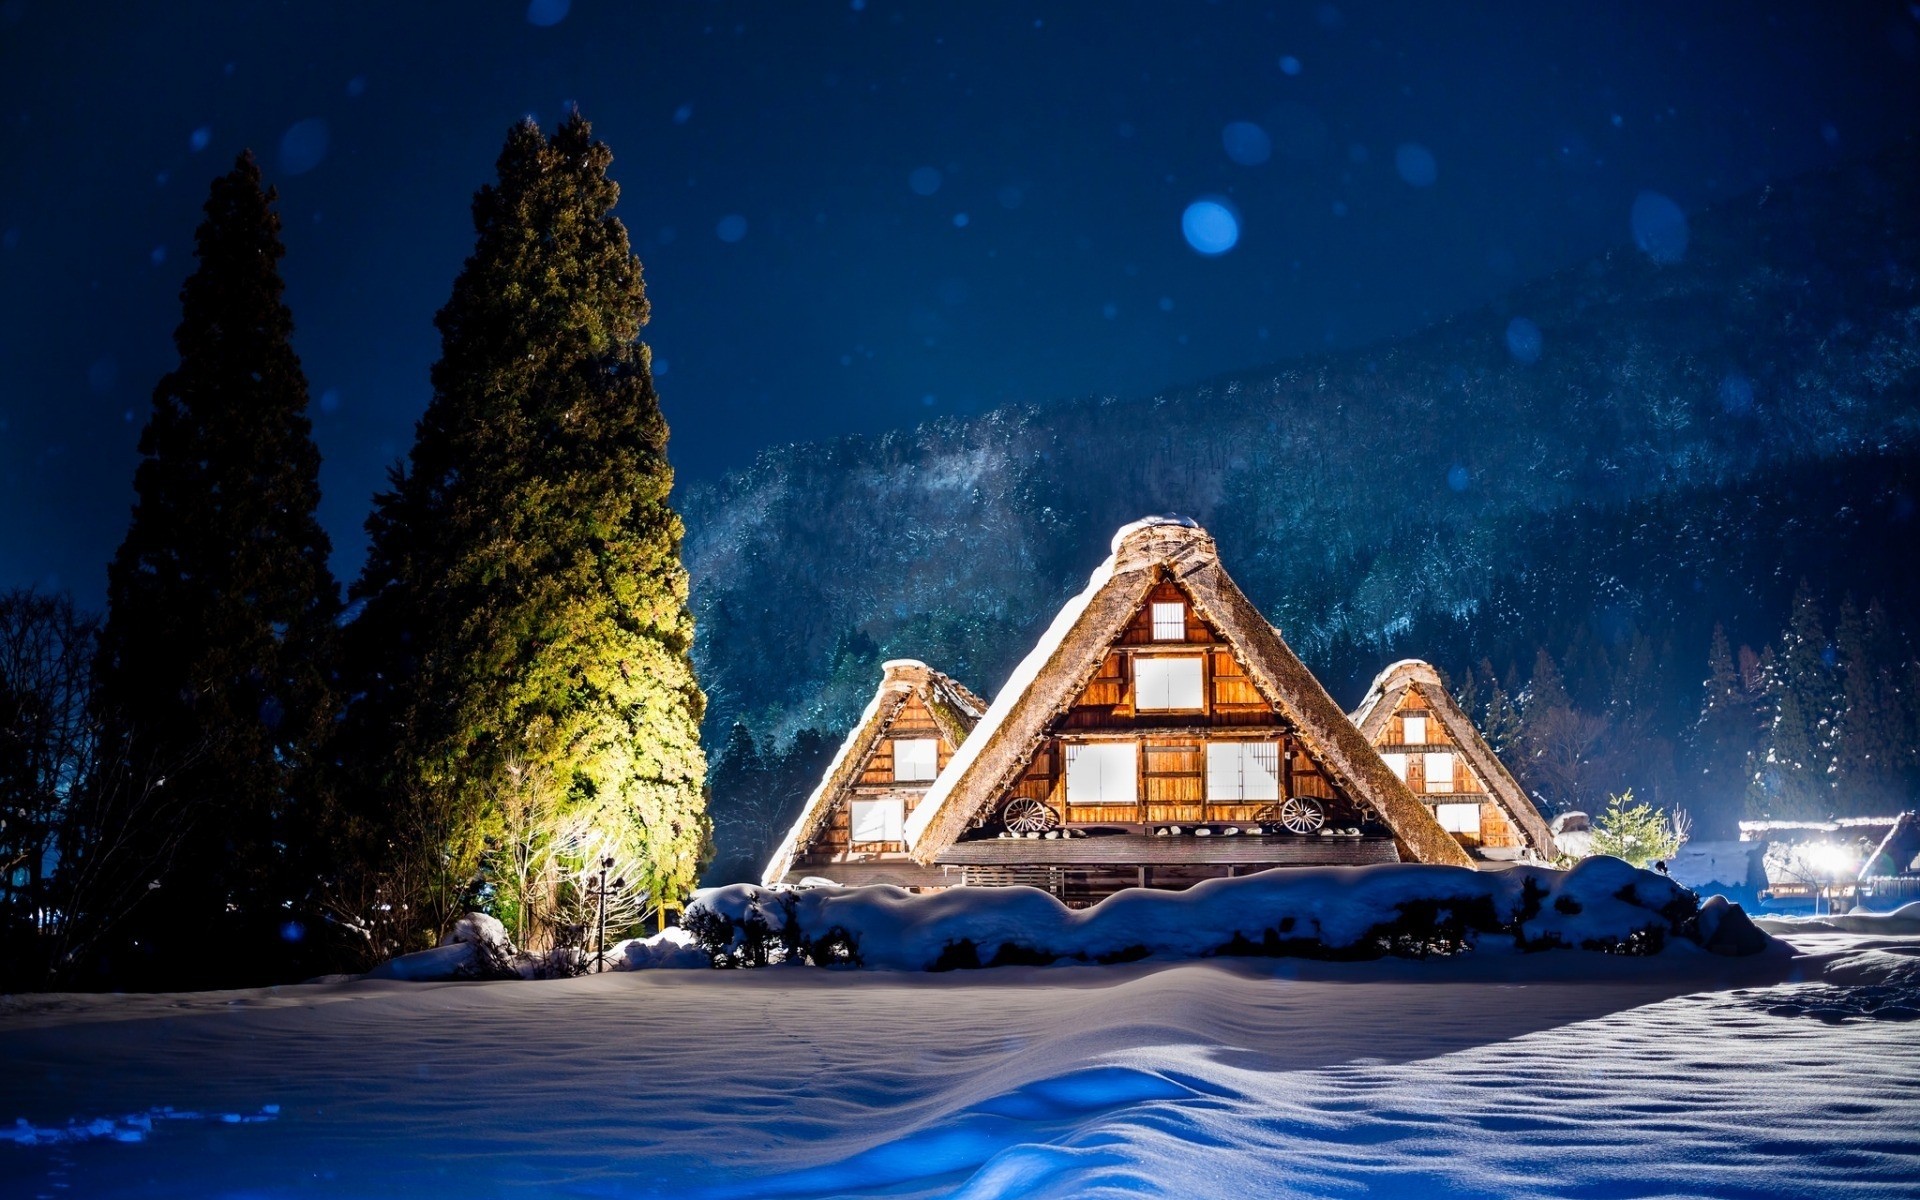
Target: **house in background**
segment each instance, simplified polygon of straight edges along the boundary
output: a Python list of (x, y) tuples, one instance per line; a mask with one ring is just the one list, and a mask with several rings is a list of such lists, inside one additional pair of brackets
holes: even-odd
[(915, 863), (908, 857), (903, 827), (986, 709), (986, 704), (958, 682), (914, 659), (886, 661), (875, 695), (831, 762), (787, 835), (773, 853), (763, 873), (763, 884), (797, 883), (808, 878), (824, 878), (843, 885), (888, 884), (912, 888), (948, 886), (952, 881), (941, 872)]
[(1781, 907), (1839, 905), (1838, 912), (1857, 904), (1882, 911), (1920, 897), (1920, 823), (1911, 811), (1894, 815), (1838, 817), (1825, 820), (1744, 820), (1739, 823), (1740, 841), (1761, 844), (1764, 879), (1757, 898), (1763, 903)]
[(912, 860), (929, 870), (949, 869), (967, 884), (1033, 884), (1071, 903), (1088, 903), (1128, 886), (1184, 887), (1201, 879), (1289, 865), (1421, 862), (1472, 865), (1468, 853), (1400, 779), (1224, 571), (1212, 537), (1185, 518), (1151, 518), (1122, 528), (1085, 591), (1067, 603), (904, 824)]
[(1553, 834), (1529, 798), (1446, 687), (1437, 670), (1424, 661), (1409, 659), (1391, 664), (1376, 677), (1352, 719), (1387, 764), (1463, 848), (1480, 859), (1495, 861), (1535, 860), (1551, 862), (1558, 856)]

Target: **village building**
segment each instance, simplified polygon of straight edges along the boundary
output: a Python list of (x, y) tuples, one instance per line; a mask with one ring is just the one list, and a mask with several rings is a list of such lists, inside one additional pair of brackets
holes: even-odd
[(1837, 905), (1843, 910), (1857, 904), (1884, 911), (1920, 898), (1920, 820), (1910, 811), (1891, 815), (1837, 817), (1826, 820), (1742, 820), (1738, 825), (1741, 842), (1760, 844), (1761, 877), (1758, 898), (1763, 903), (1779, 907)]
[(1224, 571), (1212, 537), (1187, 518), (1153, 518), (1123, 528), (1084, 592), (1068, 602), (906, 821), (904, 835), (913, 861), (967, 884), (1030, 884), (1082, 905), (1128, 886), (1183, 887), (1202, 879), (1292, 865), (1355, 865), (1405, 861), (1470, 865), (1473, 860), (1400, 779)]
[(912, 888), (943, 887), (953, 882), (943, 872), (917, 864), (908, 857), (903, 827), (985, 711), (986, 703), (952, 678), (914, 659), (886, 661), (874, 696), (839, 749), (784, 840), (777, 846), (762, 875), (765, 886), (822, 878), (846, 886), (886, 884)]
[(1487, 861), (1554, 860), (1559, 855), (1549, 825), (1446, 687), (1438, 671), (1425, 661), (1410, 659), (1393, 663), (1377, 675), (1352, 720), (1389, 766), (1445, 829), (1474, 857)]

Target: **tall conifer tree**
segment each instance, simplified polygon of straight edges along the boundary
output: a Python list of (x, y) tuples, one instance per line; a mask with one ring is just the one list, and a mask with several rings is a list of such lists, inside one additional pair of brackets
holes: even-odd
[(549, 139), (530, 119), (511, 129), (497, 164), (497, 182), (480, 188), (472, 205), (477, 243), (436, 320), (444, 345), (409, 462), (375, 503), (370, 559), (355, 594), (367, 603), (353, 639), (364, 698), (355, 719), (357, 744), (372, 756), (375, 797), (398, 818), (395, 839), (419, 861), (444, 862), (456, 881), (477, 879), (507, 764), (555, 779), (562, 812), (615, 841), (655, 900), (677, 902), (693, 884), (705, 835), (704, 758), (697, 735), (705, 700), (694, 678), (680, 520), (669, 505), (668, 436), (639, 334), (650, 313), (640, 265), (613, 210), (619, 190), (605, 175), (612, 155), (576, 111)]
[[(196, 237), (198, 266), (182, 288), (177, 368), (159, 382), (142, 439), (131, 526), (109, 569), (109, 607), (96, 668), (103, 716), (131, 770), (166, 777), (186, 828), (128, 831), (132, 837), (180, 838), (171, 866), (129, 927), (138, 942), (177, 972), (196, 972), (191, 947), (217, 944), (222, 932), (270, 937), (288, 919), (282, 905), (298, 888), (288, 849), (298, 843), (295, 795), (332, 712), (331, 652), (340, 596), (328, 566), (329, 541), (316, 520), (319, 460), (307, 415), (308, 387), (291, 342), (292, 318), (282, 299), (280, 223), (251, 154), (242, 154), (230, 172), (214, 181)], [(256, 946), (244, 960), (266, 966)]]

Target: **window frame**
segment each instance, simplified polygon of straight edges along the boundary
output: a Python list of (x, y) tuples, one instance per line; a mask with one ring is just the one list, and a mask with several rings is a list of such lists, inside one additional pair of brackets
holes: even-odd
[[(1209, 803), (1259, 803), (1279, 801), (1284, 793), (1281, 780), (1282, 757), (1280, 741), (1260, 739), (1233, 739), (1207, 742), (1205, 799)], [(1261, 751), (1271, 752), (1265, 782), (1249, 795), (1248, 782), (1248, 763), (1260, 763)], [(1216, 782), (1223, 783), (1229, 775), (1234, 780), (1231, 790), (1216, 790)]]
[[(1139, 772), (1141, 756), (1139, 742), (1125, 741), (1068, 742), (1063, 745), (1062, 790), (1067, 805), (1138, 805), (1140, 795)], [(1098, 764), (1094, 767), (1095, 781), (1076, 786), (1076, 770), (1085, 771), (1089, 763)], [(1090, 786), (1096, 795), (1075, 794)], [(1125, 780), (1124, 797), (1119, 794), (1119, 782)], [(1120, 751), (1125, 753), (1124, 774), (1120, 760)], [(1110, 795), (1107, 786), (1111, 782), (1116, 790)]]
[[(939, 745), (937, 737), (892, 738), (893, 781), (897, 783), (911, 783), (932, 782), (937, 778), (939, 770)], [(926, 746), (931, 748), (930, 774), (907, 776), (902, 774), (903, 755), (901, 751), (902, 745)], [(916, 763), (921, 760), (916, 756)]]
[[(853, 798), (849, 804), (849, 845), (868, 845), (904, 841), (905, 801), (899, 797)], [(869, 814), (877, 810), (886, 813), (891, 810), (881, 824), (883, 834), (890, 829), (893, 836), (871, 837), (860, 837), (862, 805)]]
[(1153, 641), (1157, 643), (1177, 643), (1186, 641), (1186, 619), (1187, 605), (1182, 601), (1153, 601), (1150, 606), (1150, 621)]
[[(1206, 678), (1204, 656), (1195, 654), (1158, 654), (1154, 655), (1135, 655), (1133, 665), (1133, 683), (1134, 709), (1141, 712), (1204, 712), (1206, 708)], [(1167, 704), (1149, 703), (1143, 675), (1143, 666), (1154, 663), (1157, 673), (1161, 664), (1166, 664), (1169, 669), (1165, 675)], [(1175, 677), (1170, 668), (1175, 664), (1190, 664), (1193, 674), (1192, 704), (1175, 704)]]
[[(1451, 834), (1468, 834), (1477, 839), (1482, 836), (1482, 824), (1481, 807), (1478, 802), (1456, 801), (1449, 801), (1433, 805), (1434, 818), (1443, 830)], [(1463, 809), (1472, 810), (1472, 828), (1458, 828), (1459, 815), (1457, 811)], [(1457, 810), (1452, 812), (1446, 812), (1442, 810)]]
[[(1428, 745), (1428, 715), (1423, 713), (1402, 714), (1402, 745)], [(1418, 735), (1416, 736), (1409, 723), (1418, 722)]]
[[(1423, 790), (1429, 794), (1453, 794), (1457, 792), (1458, 772), (1457, 756), (1452, 750), (1444, 751), (1424, 752), (1422, 756), (1423, 778)], [(1444, 787), (1436, 786), (1433, 768), (1436, 762), (1444, 761), (1446, 766)]]

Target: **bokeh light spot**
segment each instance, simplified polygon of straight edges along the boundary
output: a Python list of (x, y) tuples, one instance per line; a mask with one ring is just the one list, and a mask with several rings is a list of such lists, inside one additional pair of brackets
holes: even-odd
[(741, 242), (747, 234), (748, 226), (746, 218), (739, 214), (728, 214), (720, 219), (716, 226), (716, 236), (722, 241), (729, 244)]
[(908, 184), (911, 190), (920, 196), (930, 196), (939, 191), (943, 181), (942, 173), (936, 168), (931, 166), (923, 166), (912, 171), (908, 178)]
[(1754, 391), (1751, 381), (1739, 371), (1731, 370), (1723, 378), (1718, 389), (1721, 407), (1726, 414), (1733, 416), (1745, 416), (1751, 412), (1754, 404)]
[(1181, 231), (1189, 245), (1198, 253), (1208, 256), (1218, 256), (1232, 249), (1238, 242), (1240, 235), (1239, 215), (1221, 198), (1201, 198), (1189, 204), (1182, 214)]
[(1447, 481), (1449, 488), (1455, 492), (1464, 492), (1470, 484), (1470, 474), (1467, 468), (1459, 464), (1454, 464), (1447, 473)]
[(526, 10), (526, 19), (528, 23), (540, 27), (551, 27), (564, 20), (570, 11), (571, 0), (530, 0)]
[(1298, 76), (1302, 70), (1302, 63), (1297, 57), (1290, 55), (1280, 57), (1279, 66), (1284, 75), (1291, 76)]
[(1421, 144), (1409, 142), (1399, 146), (1395, 153), (1395, 166), (1400, 177), (1411, 186), (1423, 188), (1433, 185), (1437, 178), (1437, 163), (1431, 151)]
[(327, 123), (324, 119), (316, 117), (298, 122), (289, 128), (282, 137), (279, 152), (279, 159), (282, 172), (289, 175), (298, 175), (311, 171), (323, 161), (328, 151), (330, 137)]
[(109, 354), (95, 360), (89, 367), (87, 373), (88, 385), (95, 394), (104, 394), (111, 391), (117, 379), (117, 361)]
[(1228, 157), (1236, 163), (1245, 166), (1258, 166), (1268, 161), (1272, 153), (1272, 142), (1265, 130), (1255, 123), (1247, 121), (1236, 121), (1225, 125), (1222, 135), (1223, 146)]
[(694, 106), (690, 103), (683, 103), (676, 108), (672, 118), (675, 125), (683, 125), (688, 122), (693, 114)]
[(1535, 322), (1523, 316), (1516, 316), (1509, 321), (1506, 331), (1506, 345), (1513, 358), (1522, 364), (1532, 364), (1540, 359), (1543, 348), (1543, 338), (1541, 330)]
[(1663, 265), (1678, 263), (1684, 259), (1690, 236), (1686, 215), (1676, 202), (1658, 192), (1642, 191), (1636, 198), (1631, 209), (1630, 222), (1635, 244), (1655, 263)]
[(196, 153), (202, 151), (211, 143), (211, 129), (207, 126), (201, 126), (196, 128), (191, 132), (189, 140), (190, 150)]
[(154, 246), (149, 255), (151, 263), (155, 266), (159, 266), (165, 263), (167, 256), (167, 247), (163, 244)]
[(349, 79), (345, 86), (345, 94), (350, 98), (359, 98), (365, 94), (368, 84), (365, 76), (358, 75)]
[(341, 397), (337, 389), (329, 388), (322, 391), (318, 399), (318, 406), (321, 412), (328, 414), (337, 412), (341, 404)]
[(968, 226), (970, 222), (969, 214), (965, 212), (958, 212), (953, 216), (952, 221), (953, 225), (958, 228), (964, 228)]

